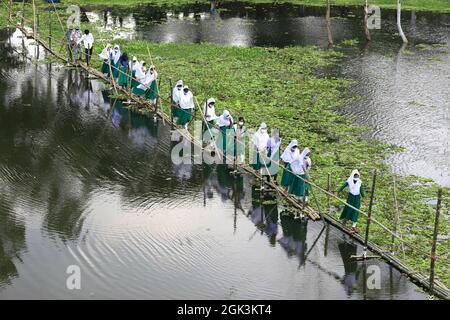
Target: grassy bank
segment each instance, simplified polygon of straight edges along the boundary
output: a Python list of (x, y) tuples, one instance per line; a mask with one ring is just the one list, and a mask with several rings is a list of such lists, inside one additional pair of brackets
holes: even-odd
[[(92, 5), (96, 4), (109, 5), (135, 5), (144, 3), (165, 4), (169, 4), (173, 5), (191, 3), (209, 3), (209, 0), (91, 0), (70, 0), (65, 2), (68, 3), (86, 5)], [(450, 12), (450, 1), (444, 0), (402, 0), (402, 7), (405, 9)], [(325, 6), (326, 2), (325, 0), (282, 0), (275, 3), (286, 3), (307, 5), (320, 6)], [(396, 0), (369, 0), (370, 4), (379, 6), (382, 8), (396, 8)], [(332, 5), (340, 6), (361, 5), (363, 4), (364, 0), (332, 0)], [(276, 1), (270, 0), (248, 0), (240, 2), (257, 3), (273, 3)], [(237, 2), (233, 0), (222, 0), (221, 3), (228, 2)]]
[[(372, 169), (377, 168), (381, 173), (378, 178), (373, 213), (376, 219), (393, 229), (395, 210), (393, 191), (393, 175), (383, 161), (390, 152), (397, 152), (398, 148), (372, 140), (362, 139), (361, 135), (366, 129), (353, 124), (350, 118), (342, 116), (335, 112), (335, 108), (345, 104), (349, 99), (344, 92), (349, 83), (343, 79), (318, 76), (317, 70), (339, 62), (343, 54), (332, 50), (320, 50), (314, 47), (270, 48), (248, 48), (226, 47), (209, 44), (157, 44), (145, 41), (117, 41), (125, 51), (149, 62), (147, 47), (162, 79), (161, 93), (167, 97), (170, 91), (168, 80), (183, 79), (192, 89), (200, 101), (211, 96), (217, 98), (217, 113), (228, 108), (235, 118), (240, 115), (246, 117), (248, 127), (257, 127), (261, 121), (266, 121), (271, 128), (278, 127), (284, 139), (283, 148), (292, 137), (298, 139), (301, 146), (310, 146), (312, 150), (313, 170), (310, 177), (317, 185), (326, 186), (328, 172), (333, 174), (333, 189), (337, 188), (348, 176), (353, 168), (360, 169), (366, 188), (370, 189)], [(430, 201), (436, 198), (437, 185), (428, 179), (409, 176), (398, 179), (398, 203), (401, 214), (399, 230), (403, 237), (426, 252), (430, 253), (435, 207)], [(437, 278), (450, 287), (449, 261), (450, 247), (449, 239), (450, 227), (448, 214), (441, 217), (441, 229), (437, 255), (444, 255), (437, 262)], [(402, 258), (408, 265), (427, 274), (430, 260), (405, 247), (405, 252), (398, 251)], [(371, 240), (387, 249), (390, 245), (390, 236), (375, 225), (371, 226)], [(103, 44), (112, 41), (103, 35), (95, 34), (97, 41), (94, 54), (98, 54)], [(450, 196), (448, 187), (445, 191), (443, 212), (448, 212)], [(61, 39), (62, 31), (55, 26), (54, 36)], [(325, 207), (326, 199), (320, 195), (320, 203)], [(364, 221), (362, 217), (359, 229), (364, 230)], [(46, 30), (42, 29), (42, 38), (46, 39)], [(95, 66), (100, 68), (100, 61), (95, 59)], [(46, 14), (42, 13), (41, 19), (45, 22)], [(362, 209), (367, 210), (367, 198)], [(27, 17), (31, 16), (31, 11), (27, 11)], [(333, 203), (340, 211), (339, 204)], [(168, 112), (168, 104), (164, 108)]]

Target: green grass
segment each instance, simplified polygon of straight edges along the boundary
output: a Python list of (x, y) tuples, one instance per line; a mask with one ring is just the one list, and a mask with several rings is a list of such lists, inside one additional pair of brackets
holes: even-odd
[[(174, 82), (181, 78), (190, 86), (200, 102), (211, 96), (217, 99), (217, 112), (227, 108), (235, 117), (244, 116), (249, 127), (257, 127), (262, 120), (266, 121), (271, 128), (279, 127), (284, 140), (283, 147), (292, 138), (298, 139), (301, 146), (312, 147), (313, 170), (310, 176), (317, 185), (326, 186), (328, 173), (332, 173), (334, 190), (344, 181), (354, 167), (360, 169), (366, 188), (370, 188), (372, 171), (375, 167), (382, 174), (378, 177), (373, 212), (375, 218), (392, 229), (395, 211), (392, 184), (393, 175), (383, 161), (389, 153), (398, 152), (399, 148), (361, 137), (366, 128), (354, 125), (350, 118), (339, 115), (334, 109), (349, 102), (350, 98), (345, 95), (345, 90), (349, 83), (344, 79), (318, 76), (317, 71), (339, 62), (344, 54), (331, 50), (320, 50), (314, 47), (266, 48), (249, 48), (227, 47), (210, 44), (158, 44), (145, 41), (122, 41), (116, 41), (130, 55), (150, 61), (147, 52), (148, 47), (154, 63), (157, 67), (161, 78), (161, 92), (165, 98), (169, 96), (169, 78)], [(438, 187), (432, 180), (410, 176), (398, 179), (398, 201), (401, 214), (399, 230), (403, 237), (426, 252), (430, 252), (435, 207), (425, 201), (435, 199)], [(437, 278), (450, 287), (450, 275), (448, 271), (450, 248), (449, 239), (440, 238), (438, 248), (438, 255), (447, 254), (446, 258), (437, 259)], [(406, 248), (405, 256), (399, 255), (410, 267), (427, 274), (430, 260)], [(375, 225), (371, 226), (371, 240), (388, 250), (391, 236)], [(440, 235), (449, 235), (450, 227), (448, 217), (442, 216)], [(94, 54), (98, 54), (107, 40), (95, 34), (97, 41)], [(450, 190), (446, 187), (443, 212), (449, 211)], [(55, 22), (53, 36), (58, 39), (63, 36), (63, 32)], [(321, 207), (325, 208), (326, 198), (317, 192)], [(46, 27), (41, 29), (41, 38), (46, 39), (48, 35)], [(41, 11), (41, 21), (47, 21), (49, 14)], [(364, 218), (360, 219), (360, 229), (364, 230)], [(353, 45), (353, 41), (349, 40), (340, 45)], [(100, 67), (100, 61), (95, 59), (94, 66)], [(164, 110), (168, 112), (168, 104), (163, 103)], [(367, 198), (362, 209), (367, 211)], [(26, 16), (31, 16), (31, 10), (27, 9)]]
[[(174, 5), (175, 4), (198, 3), (209, 3), (208, 0), (199, 1), (191, 0), (69, 0), (64, 2), (83, 5), (92, 5), (96, 4), (109, 5), (134, 5), (143, 3), (166, 4)], [(446, 0), (402, 0), (402, 8), (409, 9), (435, 11), (450, 12), (450, 1)], [(281, 0), (276, 3), (284, 3), (301, 4), (317, 6), (324, 6), (326, 2), (325, 0)], [(396, 8), (396, 0), (369, 0), (369, 4), (377, 5), (383, 8)], [(363, 0), (332, 0), (332, 5), (341, 6), (358, 5), (362, 5)], [(274, 3), (274, 0), (247, 0), (248, 3)], [(223, 0), (220, 2), (233, 2), (233, 0)]]

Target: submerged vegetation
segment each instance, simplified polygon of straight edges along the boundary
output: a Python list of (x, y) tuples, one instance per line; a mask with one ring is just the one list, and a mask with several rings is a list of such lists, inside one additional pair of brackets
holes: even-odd
[[(122, 51), (156, 65), (161, 79), (161, 96), (168, 99), (170, 90), (169, 79), (174, 83), (181, 78), (193, 91), (200, 104), (208, 97), (216, 97), (218, 113), (227, 108), (234, 117), (244, 116), (248, 127), (256, 128), (263, 120), (272, 128), (279, 127), (283, 140), (283, 147), (293, 138), (299, 139), (299, 146), (309, 146), (312, 150), (313, 168), (311, 174), (312, 181), (325, 188), (329, 172), (333, 176), (333, 191), (347, 178), (353, 168), (358, 168), (367, 189), (370, 190), (373, 169), (379, 169), (373, 212), (374, 218), (393, 230), (396, 210), (393, 193), (393, 175), (383, 160), (390, 154), (399, 151), (398, 147), (387, 145), (375, 140), (363, 139), (362, 134), (368, 129), (353, 124), (351, 119), (337, 113), (335, 109), (352, 100), (344, 92), (349, 83), (345, 79), (317, 75), (319, 70), (339, 62), (344, 54), (334, 50), (321, 50), (315, 47), (254, 48), (227, 47), (210, 44), (158, 44), (146, 41), (113, 40), (121, 45)], [(438, 186), (430, 179), (409, 176), (397, 178), (397, 195), (400, 218), (398, 230), (402, 237), (427, 253), (431, 251), (431, 242), (436, 208), (432, 201), (436, 198)], [(450, 249), (450, 235), (449, 210), (450, 190), (446, 187), (444, 194), (439, 237), (436, 277), (450, 287), (449, 261)], [(406, 247), (397, 251), (405, 262), (414, 269), (428, 274), (430, 258)], [(389, 250), (391, 243), (391, 236), (372, 223), (370, 240)], [(111, 35), (94, 33), (97, 40), (94, 52), (94, 67), (100, 68), (100, 62), (96, 57), (106, 43), (113, 42)], [(326, 197), (316, 192), (323, 210), (326, 206)], [(54, 39), (62, 39), (63, 31), (55, 27)], [(162, 106), (164, 112), (169, 112), (169, 105), (165, 101)], [(368, 200), (366, 196), (362, 210), (367, 211)], [(340, 45), (356, 45), (350, 39)], [(360, 217), (360, 227), (362, 231), (365, 218)], [(41, 37), (46, 40), (46, 30), (42, 30)], [(338, 209), (340, 205), (334, 201), (333, 206)], [(49, 13), (42, 13), (42, 20)], [(31, 10), (25, 14), (30, 17)]]

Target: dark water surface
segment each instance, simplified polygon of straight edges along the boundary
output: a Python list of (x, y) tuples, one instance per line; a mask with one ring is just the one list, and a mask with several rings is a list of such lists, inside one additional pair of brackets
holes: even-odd
[[(355, 262), (349, 256), (361, 253), (361, 247), (333, 228), (323, 229), (323, 223), (303, 222), (281, 215), (281, 208), (272, 204), (262, 204), (251, 188), (249, 178), (233, 179), (222, 166), (174, 165), (170, 159), (170, 127), (161, 122), (131, 113), (118, 101), (110, 101), (102, 83), (88, 79), (77, 70), (66, 70), (57, 65), (33, 64), (19, 56), (22, 42), (17, 33), (10, 37), (2, 31), (0, 48), (0, 299), (96, 298), (225, 299), (423, 299), (427, 297), (403, 276), (381, 261)], [(66, 286), (66, 270), (71, 264), (81, 268), (81, 290), (68, 290)], [(366, 288), (367, 270), (373, 264), (381, 268), (381, 290)], [(28, 44), (31, 56), (35, 56), (32, 44)]]
[[(396, 11), (382, 9), (381, 14), (381, 30), (372, 30), (373, 41), (367, 46), (362, 26), (362, 7), (332, 7), (332, 38), (336, 44), (347, 39), (356, 39), (360, 44), (345, 52), (350, 55), (329, 74), (343, 76), (354, 81), (351, 92), (359, 99), (339, 111), (350, 116), (358, 123), (372, 127), (369, 136), (391, 144), (395, 144), (405, 148), (404, 152), (390, 155), (387, 160), (393, 171), (399, 174), (411, 174), (431, 178), (440, 184), (450, 186), (450, 14), (408, 11), (402, 12), (403, 28), (410, 42), (404, 52), (396, 28)], [(103, 25), (99, 30), (109, 34), (114, 29), (118, 38), (147, 39), (159, 42), (207, 42), (248, 47), (257, 46), (275, 46), (316, 45), (323, 48), (328, 46), (324, 8), (283, 4), (275, 5), (271, 4), (251, 5), (244, 2), (223, 3), (212, 12), (208, 4), (181, 6), (160, 6), (144, 5), (134, 8), (106, 8), (86, 7), (85, 19), (99, 22)]]

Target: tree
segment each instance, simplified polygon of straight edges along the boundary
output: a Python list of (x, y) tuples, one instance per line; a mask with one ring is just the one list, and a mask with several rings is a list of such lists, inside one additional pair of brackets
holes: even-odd
[(402, 29), (401, 22), (401, 0), (397, 0), (397, 23), (398, 31), (404, 43), (408, 43), (408, 41)]

